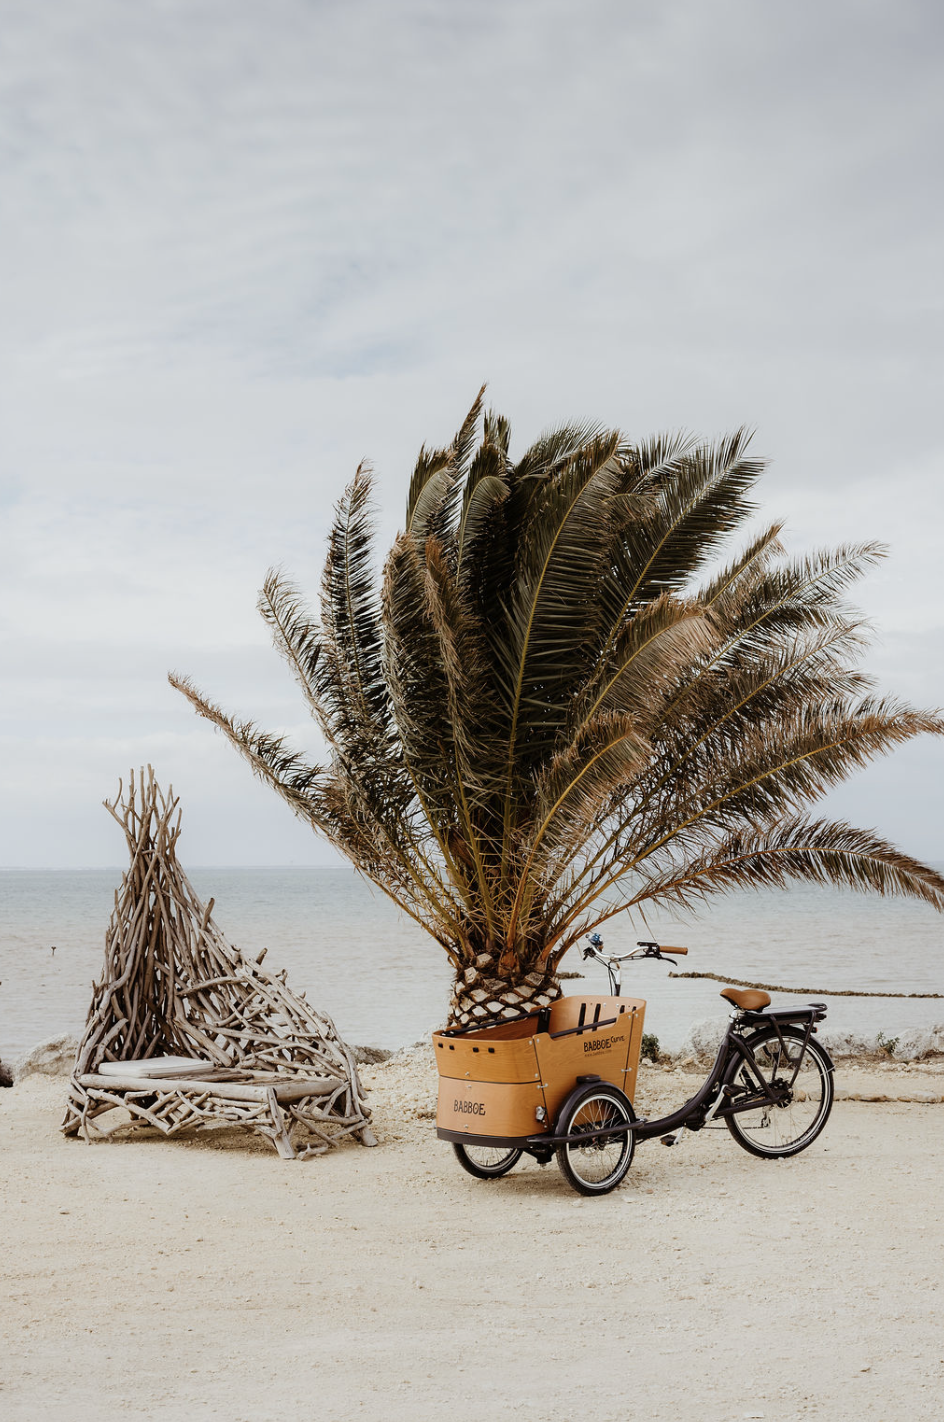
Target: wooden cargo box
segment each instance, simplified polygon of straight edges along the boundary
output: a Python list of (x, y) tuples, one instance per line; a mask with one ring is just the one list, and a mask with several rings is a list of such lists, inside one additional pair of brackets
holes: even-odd
[(546, 1031), (539, 1030), (540, 1015), (452, 1035), (447, 1031), (432, 1034), (440, 1080), (437, 1113), (437, 1133), (444, 1139), (502, 1142), (523, 1141), (526, 1137), (551, 1132), (561, 1106), (580, 1076), (593, 1075), (621, 1089), (632, 1102), (634, 1098), (643, 1029), (645, 1001), (613, 996), (572, 996), (558, 999), (549, 1009)]

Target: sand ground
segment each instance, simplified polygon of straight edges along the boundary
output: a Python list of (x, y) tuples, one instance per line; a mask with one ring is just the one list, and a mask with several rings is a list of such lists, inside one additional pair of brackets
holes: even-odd
[[(429, 1120), (435, 1079), (421, 1051), (365, 1072), (382, 1146), (371, 1151), (352, 1144), (327, 1157), (292, 1164), (238, 1132), (211, 1132), (172, 1142), (140, 1136), (87, 1145), (58, 1135), (64, 1081), (33, 1077), (0, 1094), (0, 1273), (0, 1416), (4, 1422), (82, 1422), (86, 1419), (221, 1419), (225, 1422), (339, 1422), (343, 1419), (564, 1419), (717, 1422), (753, 1418), (938, 1422), (944, 1415), (944, 1104), (838, 1102), (823, 1137), (796, 1160), (770, 1164), (743, 1153), (724, 1130), (687, 1135), (679, 1147), (640, 1146), (627, 1182), (609, 1197), (586, 1201), (569, 1190), (555, 1166), (523, 1165), (503, 1180), (481, 1184), (461, 1172)], [(913, 1070), (838, 1074), (838, 1085), (855, 1094), (942, 1094), (944, 1073)], [(690, 1084), (679, 1073), (645, 1073), (646, 1110), (683, 1099)]]

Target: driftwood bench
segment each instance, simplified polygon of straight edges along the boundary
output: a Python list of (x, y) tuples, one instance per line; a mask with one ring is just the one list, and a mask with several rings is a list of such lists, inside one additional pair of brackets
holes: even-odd
[[(340, 1135), (363, 1130), (362, 1115), (347, 1119), (331, 1113), (337, 1100), (349, 1085), (342, 1079), (329, 1077), (288, 1079), (256, 1073), (211, 1071), (170, 1077), (164, 1074), (149, 1076), (137, 1070), (123, 1074), (113, 1071), (80, 1074), (75, 1079), (88, 1100), (97, 1104), (97, 1112), (119, 1106), (131, 1113), (135, 1125), (156, 1128), (168, 1137), (188, 1127), (204, 1127), (221, 1123), (244, 1127), (270, 1139), (283, 1159), (295, 1159), (297, 1154), (291, 1139), (291, 1128), (297, 1120), (317, 1137), (325, 1125), (331, 1126), (331, 1141), (308, 1146), (303, 1155), (323, 1153)], [(82, 1131), (89, 1138), (87, 1112), (83, 1112)], [(112, 1068), (127, 1064), (106, 1063)]]

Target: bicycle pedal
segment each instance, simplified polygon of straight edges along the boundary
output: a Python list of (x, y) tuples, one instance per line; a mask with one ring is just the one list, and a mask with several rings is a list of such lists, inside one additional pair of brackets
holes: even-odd
[(671, 1147), (676, 1143), (676, 1137), (670, 1134), (661, 1137), (660, 1140), (663, 1145)]

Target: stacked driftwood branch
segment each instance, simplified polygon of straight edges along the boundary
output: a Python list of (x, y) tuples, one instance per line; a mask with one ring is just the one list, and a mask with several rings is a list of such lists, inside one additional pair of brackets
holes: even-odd
[[(287, 988), (284, 972), (272, 976), (261, 969), (265, 949), (251, 962), (226, 942), (212, 918), (213, 900), (203, 906), (175, 858), (181, 815), (172, 791), (164, 796), (150, 767), (107, 807), (124, 829), (132, 861), (117, 895), (106, 938), (104, 972), (97, 984), (73, 1073), (63, 1131), (89, 1137), (93, 1118), (120, 1105), (129, 1110), (132, 1125), (156, 1128), (167, 1135), (218, 1121), (243, 1126), (271, 1139), (284, 1158), (296, 1156), (292, 1135), (303, 1126), (312, 1138), (304, 1154), (323, 1152), (348, 1135), (375, 1145), (353, 1055), (329, 1019)], [(168, 1077), (166, 1056), (188, 1059)]]

